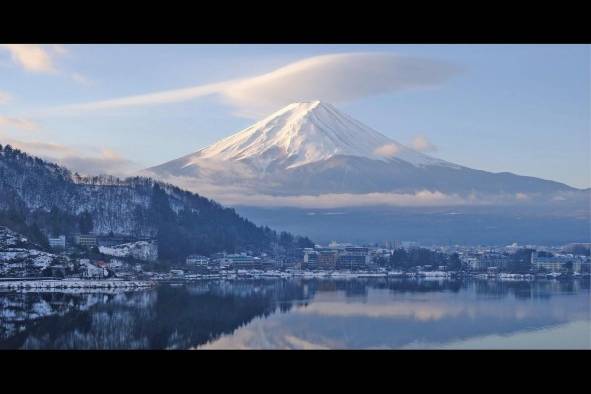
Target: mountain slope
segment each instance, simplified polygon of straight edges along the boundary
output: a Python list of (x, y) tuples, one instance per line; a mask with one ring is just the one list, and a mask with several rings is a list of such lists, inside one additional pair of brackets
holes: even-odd
[(412, 163), (441, 163), (443, 162), (411, 150), (341, 113), (329, 104), (314, 101), (290, 104), (250, 127), (198, 152), (198, 158), (225, 160), (248, 160), (262, 168), (274, 162), (284, 162), (288, 169), (327, 159), (337, 155), (359, 156), (383, 161), (384, 156), (379, 154), (379, 147), (392, 145), (391, 149), (397, 150), (397, 157)]
[(492, 173), (469, 168), (431, 157), (407, 147), (387, 137), (340, 112), (330, 104), (315, 101), (291, 104), (249, 127), (210, 146), (194, 153), (146, 170), (157, 177), (166, 178), (182, 177), (196, 181), (195, 185), (239, 188), (243, 193), (281, 196), (310, 195), (332, 193), (412, 193), (426, 191), (464, 195), (477, 194), (512, 194), (573, 192), (578, 190), (561, 183), (507, 173)]
[[(122, 179), (106, 176), (85, 178), (70, 173), (67, 169), (31, 156), (10, 147), (0, 146), (0, 218), (9, 217), (41, 229), (47, 234), (72, 234), (78, 231), (82, 216), (88, 213), (92, 216), (93, 231), (100, 235), (114, 234), (141, 237), (153, 237), (158, 239), (161, 257), (172, 259), (183, 258), (185, 254), (195, 253), (208, 254), (219, 251), (251, 250), (272, 250), (280, 241), (280, 236), (268, 228), (259, 227), (236, 214), (233, 209), (225, 208), (213, 201), (171, 185), (141, 177)], [(309, 246), (310, 240), (298, 237), (282, 237), (292, 241), (280, 245), (287, 248), (294, 246), (290, 242)]]
[(374, 242), (382, 240), (405, 239), (431, 243), (478, 243), (487, 244), (521, 242), (553, 243), (589, 240), (591, 190), (578, 190), (562, 183), (504, 172), (494, 173), (470, 168), (434, 158), (406, 147), (340, 112), (331, 105), (317, 102), (293, 103), (257, 123), (204, 149), (147, 170), (152, 176), (185, 186), (191, 190), (205, 191), (219, 200), (232, 205), (257, 223), (288, 231), (305, 232), (321, 243), (335, 239), (352, 242)]

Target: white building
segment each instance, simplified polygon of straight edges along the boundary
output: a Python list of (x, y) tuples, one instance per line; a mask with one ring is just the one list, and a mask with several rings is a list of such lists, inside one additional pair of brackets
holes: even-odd
[(318, 261), (318, 252), (315, 250), (311, 248), (305, 248), (303, 252), (304, 254), (303, 259), (304, 263), (309, 264), (316, 264)]
[(539, 257), (537, 253), (533, 252), (531, 259), (531, 263), (534, 268), (538, 270), (543, 270), (553, 272), (559, 272), (566, 267), (566, 263), (573, 260), (573, 259), (563, 255), (557, 255), (550, 257)]
[(105, 268), (97, 266), (93, 264), (87, 259), (80, 259), (81, 269), (81, 273), (82, 277), (89, 278), (103, 278), (108, 276), (108, 272)]
[(418, 242), (412, 241), (401, 241), (400, 246), (401, 244), (401, 247), (408, 250), (409, 249), (415, 249), (419, 247), (419, 246)]
[(226, 261), (233, 267), (241, 267), (248, 268), (252, 267), (261, 260), (243, 253), (240, 254), (229, 254), (225, 256)]
[(199, 255), (189, 255), (191, 256), (187, 256), (185, 263), (188, 265), (201, 266), (205, 266), (209, 264), (210, 260), (208, 257)]
[(48, 238), (49, 246), (53, 249), (65, 249), (66, 245), (66, 239), (65, 235), (61, 235), (55, 238)]

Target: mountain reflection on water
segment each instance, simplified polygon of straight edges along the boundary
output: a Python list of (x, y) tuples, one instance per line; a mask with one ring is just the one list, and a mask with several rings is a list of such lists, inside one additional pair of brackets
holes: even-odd
[[(482, 342), (493, 348), (498, 338), (519, 333), (518, 342), (509, 342), (511, 347), (554, 347), (557, 334), (553, 330), (546, 342), (542, 329), (571, 325), (568, 341), (558, 343), (566, 347), (591, 348), (591, 336), (583, 334), (591, 328), (589, 280), (517, 282), (482, 281), (433, 281), (378, 279), (359, 279), (355, 280), (283, 280), (209, 281), (172, 285), (160, 285), (153, 289), (127, 292), (69, 293), (58, 292), (38, 293), (0, 292), (0, 349), (141, 349), (238, 348), (385, 348), (462, 346), (486, 337)], [(535, 342), (528, 343), (528, 332), (537, 335)]]

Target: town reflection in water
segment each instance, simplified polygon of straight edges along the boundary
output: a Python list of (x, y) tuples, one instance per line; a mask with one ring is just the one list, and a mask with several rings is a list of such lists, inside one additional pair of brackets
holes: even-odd
[(352, 280), (278, 280), (208, 281), (179, 284), (162, 284), (152, 289), (131, 292), (47, 293), (0, 293), (0, 349), (130, 349), (325, 348), (591, 348), (591, 328), (589, 280), (500, 281), (356, 279)]

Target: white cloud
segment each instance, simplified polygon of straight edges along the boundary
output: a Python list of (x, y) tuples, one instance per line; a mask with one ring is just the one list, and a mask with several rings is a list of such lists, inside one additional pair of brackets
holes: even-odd
[(343, 193), (332, 193), (317, 195), (280, 196), (262, 195), (243, 195), (239, 194), (233, 195), (220, 195), (219, 198), (223, 203), (231, 205), (246, 205), (251, 206), (278, 207), (323, 208), (338, 208), (368, 206), (448, 206), (463, 205), (467, 203), (465, 199), (457, 195), (450, 195), (435, 191), (424, 190), (414, 193), (367, 193), (363, 194)]
[(39, 141), (26, 141), (13, 139), (3, 136), (0, 132), (0, 142), (4, 145), (8, 144), (25, 152), (30, 155), (37, 156), (48, 161), (55, 162), (83, 175), (95, 175), (106, 174), (118, 176), (129, 176), (139, 170), (141, 166), (121, 156), (112, 149), (80, 148), (58, 144)]
[(239, 205), (269, 207), (330, 208), (338, 208), (382, 205), (387, 206), (451, 206), (467, 204), (479, 204), (485, 202), (479, 199), (434, 191), (425, 190), (412, 193), (381, 192), (357, 194), (353, 193), (331, 193), (315, 195), (301, 195), (281, 196), (253, 193), (252, 189), (238, 185), (218, 185), (196, 178), (188, 176), (162, 176), (146, 170), (140, 174), (167, 182), (214, 199), (223, 204), (233, 206)]
[(460, 71), (457, 67), (427, 59), (400, 56), (395, 54), (375, 53), (345, 53), (312, 57), (292, 63), (268, 73), (248, 78), (171, 90), (72, 105), (60, 108), (65, 111), (92, 110), (173, 103), (210, 95), (218, 95), (222, 100), (235, 107), (243, 114), (259, 116), (295, 101), (321, 100), (331, 102), (349, 101), (368, 96), (414, 88), (420, 88), (436, 86), (446, 81)]
[(60, 44), (53, 44), (49, 46), (52, 51), (59, 55), (64, 55), (69, 53), (69, 51), (64, 45)]
[(439, 85), (458, 72), (456, 67), (427, 59), (415, 58), (383, 53), (346, 53), (319, 56), (306, 59), (293, 63), (269, 73), (235, 83), (223, 92), (223, 96), (232, 104), (241, 108), (245, 108), (260, 115), (295, 101), (303, 101), (318, 100), (332, 102), (350, 101), (368, 96), (414, 88), (428, 87)]
[(377, 148), (374, 152), (376, 155), (381, 156), (386, 158), (390, 158), (394, 157), (399, 153), (400, 149), (397, 145), (393, 144), (387, 144)]
[(75, 72), (71, 74), (71, 78), (76, 82), (82, 85), (86, 85), (89, 86), (94, 84), (93, 81), (81, 73)]
[(0, 49), (3, 49), (9, 52), (13, 61), (27, 71), (47, 73), (55, 72), (55, 67), (49, 54), (45, 48), (40, 45), (28, 44), (0, 44)]
[(420, 136), (417, 136), (412, 140), (411, 145), (415, 150), (422, 152), (433, 152), (437, 151), (437, 147), (428, 140), (428, 138), (422, 135), (418, 135)]
[(69, 54), (69, 50), (64, 45), (58, 44), (41, 45), (29, 44), (0, 44), (0, 50), (4, 50), (9, 53), (13, 62), (27, 71), (38, 73), (48, 73), (71, 77), (75, 82), (86, 85), (91, 84), (91, 80), (85, 76), (77, 72), (69, 73), (58, 70), (54, 63), (55, 58)]
[(16, 129), (23, 131), (35, 131), (39, 129), (39, 125), (30, 119), (26, 118), (18, 117), (12, 117), (4, 116), (0, 115), (0, 127), (6, 127)]
[(70, 155), (57, 159), (58, 163), (66, 167), (72, 171), (75, 171), (83, 175), (99, 175), (103, 174), (126, 177), (131, 175), (141, 167), (133, 162), (108, 149), (104, 149), (97, 155), (88, 156), (86, 155)]
[(536, 201), (541, 201), (552, 197), (545, 195), (536, 195), (521, 193), (478, 193), (472, 192), (468, 194), (445, 193), (437, 190), (423, 190), (412, 192), (335, 193), (331, 193), (312, 195), (275, 195), (256, 193), (256, 184), (250, 184), (248, 178), (243, 178), (243, 183), (216, 184), (209, 180), (196, 178), (191, 176), (177, 176), (156, 174), (147, 169), (137, 173), (179, 186), (181, 188), (209, 197), (227, 206), (292, 207), (308, 209), (334, 209), (373, 206), (412, 207), (444, 207), (467, 206), (485, 206), (498, 205), (531, 204)]
[(189, 88), (164, 91), (147, 94), (133, 96), (129, 96), (116, 99), (106, 100), (79, 104), (75, 104), (57, 108), (58, 111), (78, 111), (97, 110), (128, 107), (150, 105), (172, 103), (185, 101), (204, 96), (220, 92), (227, 83), (221, 83), (219, 84), (212, 84), (193, 87)]
[(0, 91), (0, 104), (4, 104), (9, 102), (12, 98), (12, 97), (9, 93), (2, 91)]
[(65, 157), (69, 155), (73, 155), (78, 154), (78, 151), (72, 148), (62, 145), (37, 141), (23, 141), (11, 139), (3, 139), (3, 144), (8, 144), (15, 148), (17, 148), (31, 155), (49, 158)]

